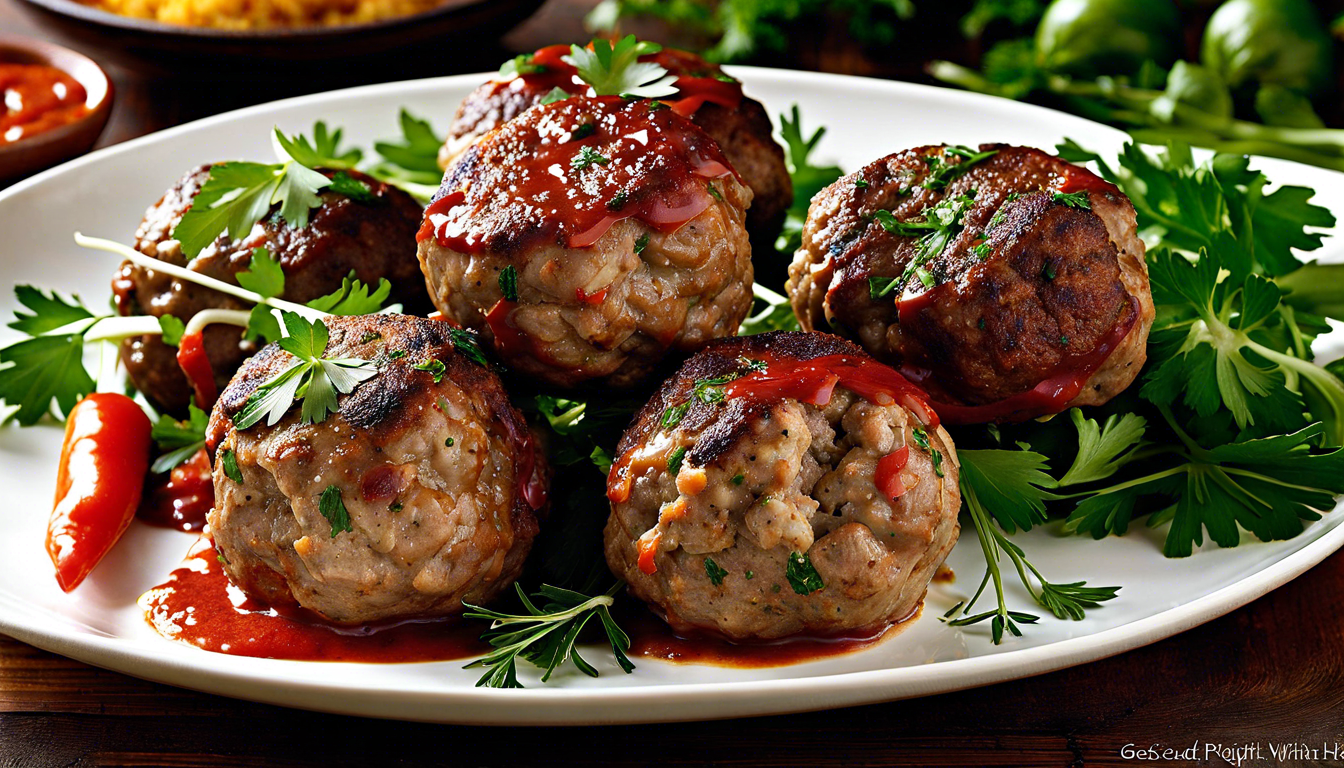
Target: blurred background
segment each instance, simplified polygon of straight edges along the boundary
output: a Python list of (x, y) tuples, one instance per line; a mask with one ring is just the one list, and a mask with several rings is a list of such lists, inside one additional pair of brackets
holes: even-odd
[(107, 71), (118, 95), (99, 147), (217, 112), (279, 98), (360, 84), (495, 69), (512, 55), (554, 43), (585, 43), (594, 36), (632, 33), (723, 62), (843, 73), (963, 88), (1044, 104), (1125, 128), (1144, 141), (1160, 143), (1173, 138), (1228, 151), (1277, 156), (1344, 171), (1344, 103), (1340, 48), (1344, 33), (1344, 1), (1269, 0), (768, 0), (273, 0), (279, 11), (258, 15), (263, 0), (0, 0), (0, 32), (58, 42), (90, 56)]

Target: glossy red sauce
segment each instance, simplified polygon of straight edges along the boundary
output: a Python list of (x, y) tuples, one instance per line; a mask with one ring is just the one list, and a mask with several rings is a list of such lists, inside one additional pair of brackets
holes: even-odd
[(382, 663), (402, 663), (461, 659), (481, 655), (489, 648), (478, 639), (483, 625), (450, 621), (406, 622), (382, 626), (334, 627), (311, 615), (284, 615), (250, 600), (229, 583), (210, 540), (202, 538), (193, 548), (184, 563), (172, 572), (167, 581), (144, 594), (139, 601), (149, 624), (164, 637), (210, 651), (232, 655), (295, 660)]
[(909, 455), (909, 447), (904, 445), (895, 451), (880, 458), (876, 465), (874, 478), (875, 486), (886, 498), (895, 499), (904, 494), (906, 490), (900, 476), (900, 471), (906, 467)]
[[(936, 402), (932, 405), (948, 424), (971, 424), (1015, 420), (1024, 420), (1048, 414), (1058, 413), (1081, 392), (1084, 385), (1120, 345), (1136, 323), (1140, 313), (1139, 300), (1130, 296), (1132, 310), (1127, 320), (1122, 320), (1091, 350), (1066, 356), (1057, 368), (1057, 372), (1026, 392), (989, 404), (973, 406)], [(901, 371), (915, 383), (923, 382), (933, 374), (907, 365)]]
[[(676, 96), (662, 99), (683, 117), (691, 117), (706, 103), (712, 103), (735, 110), (744, 98), (740, 81), (718, 79), (722, 74), (718, 67), (689, 52), (665, 49), (657, 53), (641, 56), (640, 62), (653, 62), (663, 67), (676, 77), (675, 86), (679, 92)], [(505, 82), (520, 80), (537, 103), (556, 87), (572, 95), (583, 95), (589, 93), (589, 85), (578, 77), (576, 68), (563, 59), (571, 53), (568, 45), (553, 45), (536, 50), (531, 61), (534, 66), (544, 67), (544, 71), (524, 74)]]
[(726, 398), (749, 397), (761, 400), (794, 399), (820, 406), (827, 405), (837, 385), (853, 392), (868, 401), (880, 405), (900, 404), (914, 412), (921, 422), (932, 429), (940, 425), (939, 415), (930, 405), (926, 393), (895, 370), (868, 357), (848, 355), (829, 355), (801, 361), (794, 358), (766, 359), (767, 369), (733, 380), (724, 386)]
[[(926, 393), (893, 369), (865, 356), (847, 355), (829, 355), (807, 360), (763, 356), (766, 368), (724, 384), (725, 399), (749, 397), (761, 401), (792, 399), (820, 406), (828, 404), (836, 387), (840, 386), (877, 405), (899, 404), (910, 410), (926, 427), (935, 428), (940, 424), (939, 416)], [(609, 500), (618, 503), (627, 500), (634, 480), (631, 465), (638, 450), (638, 445), (624, 452), (613, 465), (608, 477), (607, 494)]]
[(164, 474), (151, 474), (147, 476), (145, 489), (136, 513), (136, 519), (153, 526), (193, 532), (202, 530), (206, 521), (206, 516), (214, 503), (213, 484), (209, 455), (203, 448), (191, 458)]
[(88, 114), (86, 89), (70, 75), (57, 68), (45, 65), (0, 62), (0, 108), (0, 145), (9, 144), (76, 121)]
[(604, 287), (592, 294), (588, 294), (582, 287), (577, 287), (575, 290), (577, 300), (581, 303), (592, 305), (600, 305), (605, 299), (608, 293), (608, 287)]
[(1084, 167), (1070, 165), (1067, 171), (1059, 175), (1053, 190), (1062, 193), (1068, 193), (1083, 191), (1119, 194), (1119, 188)]
[(441, 246), (465, 253), (479, 253), (491, 247), (487, 241), (508, 243), (511, 251), (525, 241), (538, 244), (557, 243), (573, 248), (590, 247), (617, 222), (632, 217), (661, 232), (672, 232), (707, 209), (721, 191), (708, 187), (713, 180), (736, 175), (714, 140), (669, 109), (651, 109), (651, 102), (601, 97), (569, 99), (534, 108), (480, 145), (479, 161), (467, 187), (448, 191), (428, 207), (416, 240), (435, 239)]
[(515, 326), (511, 319), (512, 311), (518, 307), (517, 302), (501, 299), (485, 314), (485, 321), (491, 332), (496, 347), (504, 357), (521, 357), (535, 352), (528, 336)]
[(809, 662), (864, 650), (896, 635), (911, 620), (918, 617), (921, 609), (917, 609), (908, 617), (897, 623), (849, 636), (823, 637), (800, 636), (767, 643), (739, 644), (708, 636), (681, 636), (646, 609), (636, 606), (626, 606), (616, 612), (616, 619), (631, 638), (630, 655), (679, 663), (700, 664), (742, 668), (764, 668)]
[(197, 332), (184, 335), (180, 341), (176, 357), (177, 362), (193, 387), (197, 406), (209, 412), (218, 396), (218, 391), (215, 384), (213, 370), (204, 348), (202, 332)]

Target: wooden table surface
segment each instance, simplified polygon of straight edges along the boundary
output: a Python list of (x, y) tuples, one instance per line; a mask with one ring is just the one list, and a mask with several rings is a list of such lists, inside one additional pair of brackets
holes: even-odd
[[(557, 729), (458, 727), (381, 721), (317, 714), (245, 702), (148, 683), (65, 659), (0, 636), (0, 766), (143, 765), (392, 765), (457, 764), (474, 766), (619, 764), (884, 766), (889, 765), (1130, 765), (1140, 762), (1125, 746), (1196, 749), (1202, 765), (1230, 764), (1206, 753), (1206, 744), (1252, 747), (1242, 765), (1344, 765), (1344, 751), (1303, 760), (1275, 761), (1269, 744), (1344, 745), (1344, 552), (1280, 589), (1231, 614), (1176, 637), (1093, 664), (992, 687), (910, 701), (799, 715), (675, 725)], [(357, 82), (239, 83), (212, 83), (210, 88), (113, 68), (118, 100), (102, 146), (233, 107)], [(486, 68), (503, 50), (581, 34), (574, 2), (555, 1), (502, 44), (484, 40), (476, 50), (422, 75)], [(7, 0), (0, 0), (0, 31), (47, 36)], [(822, 64), (843, 71), (863, 70), (862, 63), (838, 54)]]

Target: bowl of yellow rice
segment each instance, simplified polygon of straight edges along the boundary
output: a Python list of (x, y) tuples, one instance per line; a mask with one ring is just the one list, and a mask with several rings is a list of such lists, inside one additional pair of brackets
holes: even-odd
[(544, 0), (24, 0), (20, 4), (73, 43), (98, 49), (104, 56), (121, 64), (196, 69), (233, 65), (253, 68), (281, 61), (303, 63), (312, 66), (369, 59), (390, 51), (400, 55), (417, 46), (449, 51), (454, 39), (479, 41), (497, 36), (532, 14)]

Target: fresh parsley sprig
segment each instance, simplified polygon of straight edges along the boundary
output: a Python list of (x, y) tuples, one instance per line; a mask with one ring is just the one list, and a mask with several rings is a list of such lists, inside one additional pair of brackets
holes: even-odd
[(578, 76), (591, 87), (592, 95), (613, 95), (646, 98), (661, 98), (679, 93), (675, 85), (677, 78), (657, 63), (638, 61), (641, 56), (658, 53), (663, 48), (655, 43), (637, 40), (634, 35), (627, 35), (614, 44), (602, 38), (593, 40), (589, 48), (571, 44), (571, 53), (564, 59), (576, 68)]
[(575, 667), (590, 677), (599, 677), (598, 670), (579, 655), (576, 643), (585, 626), (596, 616), (604, 630), (616, 662), (628, 675), (635, 667), (626, 654), (630, 646), (629, 636), (614, 622), (609, 610), (615, 596), (624, 585), (618, 583), (603, 594), (593, 597), (569, 590), (543, 584), (535, 596), (537, 601), (546, 601), (539, 609), (518, 584), (514, 584), (517, 595), (527, 614), (509, 614), (465, 603), (464, 618), (490, 620), (492, 625), (481, 637), (494, 648), (489, 654), (467, 665), (467, 669), (483, 667), (487, 670), (477, 683), (478, 687), (523, 688), (517, 677), (517, 663), (520, 658), (543, 669), (541, 682), (548, 682), (552, 674), (567, 661), (572, 661)]
[(887, 232), (904, 237), (919, 236), (914, 254), (900, 276), (893, 278), (873, 275), (869, 279), (869, 292), (872, 299), (880, 299), (907, 285), (912, 278), (918, 277), (925, 288), (932, 288), (937, 282), (936, 277), (927, 271), (926, 265), (943, 252), (956, 236), (963, 232), (965, 215), (974, 203), (975, 190), (968, 190), (965, 194), (948, 197), (925, 210), (920, 219), (909, 221), (898, 220), (891, 211), (883, 209), (875, 212), (872, 218)]
[[(211, 165), (208, 177), (172, 232), (188, 259), (194, 258), (223, 233), (236, 240), (244, 239), (255, 224), (268, 216), (272, 207), (278, 205), (281, 218), (296, 229), (307, 226), (310, 211), (323, 203), (318, 193), (332, 185), (331, 180), (316, 168), (352, 169), (363, 156), (359, 150), (340, 151), (341, 130), (329, 132), (325, 124), (319, 121), (315, 126), (312, 140), (300, 134), (289, 138), (276, 127), (272, 137), (278, 163), (228, 162)], [(351, 184), (360, 186), (367, 195), (368, 187), (348, 176), (347, 195)]]
[(288, 335), (278, 341), (279, 346), (296, 359), (284, 369), (257, 387), (233, 421), (237, 430), (245, 430), (265, 420), (267, 426), (273, 426), (280, 421), (296, 401), (302, 401), (300, 420), (306, 424), (318, 423), (337, 410), (337, 393), (348, 394), (360, 383), (376, 375), (377, 369), (372, 362), (356, 358), (324, 358), (330, 332), (321, 320), (310, 321), (293, 312), (283, 312), (282, 320)]
[(400, 111), (399, 120), (402, 136), (399, 141), (376, 141), (373, 148), (381, 160), (368, 169), (369, 174), (382, 181), (396, 185), (425, 203), (433, 196), (444, 174), (438, 163), (438, 154), (446, 138), (435, 132), (429, 121), (416, 117), (404, 108)]
[(821, 166), (811, 163), (811, 157), (826, 132), (826, 127), (819, 127), (809, 136), (804, 136), (798, 104), (793, 104), (789, 114), (779, 114), (780, 133), (786, 144), (786, 163), (792, 182), (794, 196), (782, 230), (774, 246), (789, 259), (801, 245), (802, 230), (812, 198), (824, 188), (843, 176), (843, 170), (833, 165)]
[(204, 447), (206, 439), (205, 434), (208, 422), (208, 414), (191, 402), (189, 406), (189, 418), (185, 421), (178, 421), (166, 415), (161, 415), (158, 421), (152, 426), (151, 436), (161, 454), (151, 466), (151, 471), (157, 474), (167, 472), (189, 459)]

